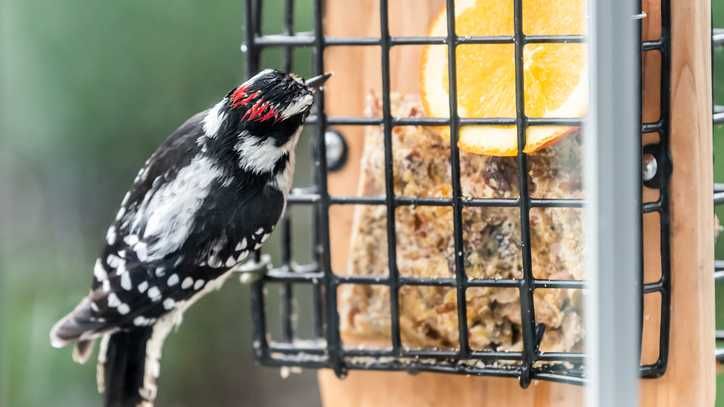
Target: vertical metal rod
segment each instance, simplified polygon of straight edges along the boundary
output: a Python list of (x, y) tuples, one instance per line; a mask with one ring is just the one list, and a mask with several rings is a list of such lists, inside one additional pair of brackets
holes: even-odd
[(384, 147), (385, 187), (385, 200), (387, 212), (387, 233), (388, 277), (388, 284), (390, 291), (390, 330), (393, 353), (399, 357), (401, 350), (401, 343), (399, 321), (399, 274), (397, 266), (396, 245), (396, 212), (394, 185), (392, 124), (390, 91), (390, 45), (388, 0), (380, 0), (381, 56), (382, 82), (382, 112)]
[[(324, 334), (325, 315), (324, 306), (324, 289), (325, 285), (315, 280), (313, 283), (312, 293), (313, 313), (313, 332), (315, 338), (322, 338)], [(321, 230), (322, 226), (321, 221), (322, 213), (323, 209), (321, 204), (315, 204), (312, 208), (312, 259), (319, 265), (323, 264), (322, 257), (325, 251), (321, 238)], [(312, 177), (314, 181), (314, 192), (319, 194), (320, 185), (322, 176), (317, 164), (320, 159), (316, 143), (311, 146), (311, 155), (316, 166), (312, 170)], [(324, 112), (317, 103), (318, 115)]]
[[(294, 339), (294, 325), (293, 285), (289, 282), (282, 283), (280, 295), (282, 305), (281, 309), (282, 323), (282, 336), (285, 341), (289, 342)], [(292, 224), (289, 216), (286, 212), (282, 221), (283, 225), (282, 230), (282, 262), (291, 272), (292, 268), (292, 251), (291, 244)]]
[[(325, 313), (324, 308), (324, 284), (316, 280), (313, 283), (312, 302), (313, 300), (313, 330), (315, 338), (322, 338), (324, 335)], [(324, 253), (324, 247), (321, 240), (321, 217), (322, 207), (320, 203), (312, 205), (312, 259), (318, 266), (323, 263), (322, 257)], [(311, 150), (311, 156), (315, 165), (312, 169), (312, 177), (314, 181), (314, 191), (318, 195), (321, 175), (316, 164), (320, 159), (316, 143), (312, 143)]]
[(660, 189), (660, 199), (663, 210), (659, 211), (660, 217), (660, 226), (661, 280), (662, 285), (659, 342), (659, 357), (656, 363), (657, 374), (663, 374), (668, 363), (670, 326), (671, 286), (670, 241), (670, 221), (669, 217), (670, 197), (668, 183), (670, 179), (671, 163), (669, 155), (670, 97), (671, 31), (671, 0), (661, 0), (661, 18), (662, 22), (661, 37), (663, 45), (661, 51), (660, 116), (660, 120), (664, 125), (660, 132), (660, 138), (661, 150), (666, 157), (667, 168), (661, 173), (665, 174)]
[[(263, 279), (253, 284), (250, 292), (253, 321), (253, 347), (257, 358), (264, 361), (268, 356), (268, 348), (265, 305), (264, 286)], [(255, 44), (255, 35), (260, 32), (261, 16), (261, 3), (257, 0), (247, 0), (245, 3), (245, 29), (246, 41), (242, 48), (246, 53), (246, 65), (247, 77), (251, 77), (258, 70), (259, 58), (259, 52)]]
[[(294, 35), (294, 0), (285, 0), (284, 5), (284, 24), (283, 31), (285, 35)], [(283, 61), (283, 70), (286, 72), (292, 72), (293, 68), (293, 53), (294, 47), (290, 45), (286, 45), (284, 48)]]
[[(282, 336), (285, 341), (290, 342), (294, 339), (294, 323), (293, 285), (288, 282), (282, 284), (280, 294), (281, 300)], [(292, 225), (289, 215), (289, 208), (287, 207), (282, 220), (282, 262), (291, 272), (292, 250), (291, 231)], [(283, 30), (286, 35), (293, 35), (294, 31), (293, 23), (294, 19), (294, 0), (285, 0), (284, 7), (284, 25)], [(293, 47), (288, 45), (284, 47), (283, 62), (283, 70), (286, 72), (292, 72), (293, 68)]]
[[(339, 316), (337, 306), (337, 285), (331, 265), (330, 247), (329, 212), (330, 201), (327, 180), (327, 170), (325, 136), (326, 126), (326, 117), (324, 107), (324, 91), (320, 90), (316, 98), (318, 118), (317, 131), (317, 147), (318, 155), (315, 163), (318, 169), (319, 176), (320, 212), (320, 236), (322, 248), (321, 265), (324, 275), (326, 322), (325, 333), (330, 366), (338, 376), (346, 373), (342, 358), (342, 349), (339, 330)], [(324, 74), (324, 59), (325, 43), (323, 23), (324, 11), (324, 0), (314, 0), (315, 69), (317, 74)]]
[(520, 213), (520, 224), (523, 276), (520, 287), (521, 317), (523, 340), (523, 364), (520, 379), (521, 387), (527, 387), (533, 377), (532, 366), (538, 356), (538, 342), (536, 332), (536, 326), (533, 293), (534, 288), (531, 255), (531, 244), (529, 215), (530, 209), (530, 198), (528, 188), (528, 173), (527, 156), (524, 151), (526, 142), (527, 118), (525, 111), (524, 57), (525, 37), (523, 31), (523, 13), (522, 0), (514, 0), (514, 7), (515, 69), (516, 85), (516, 124), (518, 148), (517, 158), (518, 172), (518, 185), (520, 197), (519, 209)]
[(447, 0), (446, 5), (448, 65), (449, 108), (450, 124), (451, 168), (451, 178), (453, 217), (454, 256), (455, 262), (456, 293), (459, 343), (459, 356), (468, 357), (470, 352), (468, 336), (466, 299), (467, 277), (464, 264), (461, 190), (460, 169), (460, 155), (458, 145), (459, 119), (457, 105), (457, 87), (456, 62), (457, 38), (455, 28), (455, 9), (454, 0)]
[[(323, 337), (323, 333), (324, 319), (325, 315), (323, 309), (323, 285), (318, 280), (314, 280), (312, 290), (313, 320), (313, 333), (315, 338), (319, 338)], [(321, 259), (322, 253), (322, 245), (320, 239), (320, 233), (321, 225), (320, 221), (321, 215), (321, 209), (319, 203), (312, 207), (312, 260), (318, 265), (322, 263)], [(315, 181), (315, 186), (319, 186), (319, 176), (318, 171), (314, 170), (313, 177)], [(314, 161), (318, 160), (316, 150), (314, 147), (312, 156)]]
[(640, 229), (630, 227), (639, 223), (641, 214), (641, 185), (636, 174), (640, 172), (640, 119), (638, 103), (640, 99), (640, 43), (637, 20), (632, 17), (639, 12), (639, 0), (630, 0), (613, 2), (589, 0), (588, 5), (590, 16), (590, 46), (588, 66), (590, 71), (590, 113), (584, 140), (584, 173), (586, 204), (584, 208), (586, 257), (585, 262), (590, 289), (587, 293), (585, 319), (586, 323), (587, 375), (590, 380), (586, 390), (586, 402), (589, 407), (617, 406), (622, 407), (638, 405), (639, 345), (638, 341), (640, 293)]
[(259, 61), (259, 51), (256, 46), (255, 41), (255, 35), (260, 29), (255, 26), (255, 20), (260, 24), (260, 18), (258, 21), (255, 17), (260, 16), (260, 13), (256, 14), (261, 8), (261, 4), (259, 4), (259, 0), (247, 0), (245, 3), (245, 42), (242, 46), (242, 52), (246, 52), (246, 76), (248, 78), (254, 75), (258, 69)]

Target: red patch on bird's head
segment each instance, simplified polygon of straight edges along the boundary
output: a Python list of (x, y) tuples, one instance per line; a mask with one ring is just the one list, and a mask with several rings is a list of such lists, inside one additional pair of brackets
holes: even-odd
[(279, 118), (279, 114), (273, 105), (262, 99), (260, 90), (250, 91), (248, 87), (243, 85), (234, 90), (230, 97), (230, 106), (235, 109), (246, 107), (246, 111), (242, 117), (242, 120), (264, 122), (272, 119), (276, 120)]
[(272, 119), (275, 121), (279, 119), (279, 114), (275, 108), (269, 103), (259, 98), (254, 104), (250, 106), (242, 117), (242, 120), (247, 121), (252, 121), (265, 122)]
[(243, 85), (237, 88), (231, 95), (230, 99), (232, 108), (238, 108), (249, 103), (257, 96), (259, 92), (254, 92), (248, 93), (248, 87)]

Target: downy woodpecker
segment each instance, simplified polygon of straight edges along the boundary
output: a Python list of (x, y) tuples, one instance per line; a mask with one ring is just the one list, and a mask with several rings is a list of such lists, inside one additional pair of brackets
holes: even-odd
[(51, 345), (59, 348), (74, 342), (74, 360), (82, 364), (89, 358), (94, 340), (100, 337), (97, 378), (99, 391), (104, 394), (105, 406), (152, 406), (156, 395), (162, 344), (172, 327), (179, 323), (184, 310), (210, 291), (218, 288), (237, 266), (266, 240), (284, 211), (293, 176), (296, 146), (305, 120), (311, 109), (315, 93), (331, 75), (327, 74), (304, 81), (296, 75), (267, 69), (231, 91), (213, 107), (190, 118), (168, 137), (146, 162), (135, 179), (106, 235), (101, 255), (95, 262), (91, 291), (74, 310), (55, 324), (50, 333)]

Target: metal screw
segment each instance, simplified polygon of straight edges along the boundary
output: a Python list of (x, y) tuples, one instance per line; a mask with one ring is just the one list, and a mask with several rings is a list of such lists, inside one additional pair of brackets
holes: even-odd
[(332, 171), (336, 171), (342, 168), (346, 164), (348, 152), (348, 147), (343, 135), (337, 129), (330, 129), (325, 132), (326, 157), (328, 170)]
[(642, 171), (643, 181), (646, 182), (650, 181), (654, 179), (658, 171), (658, 164), (656, 158), (653, 154), (649, 153), (644, 153), (642, 165)]

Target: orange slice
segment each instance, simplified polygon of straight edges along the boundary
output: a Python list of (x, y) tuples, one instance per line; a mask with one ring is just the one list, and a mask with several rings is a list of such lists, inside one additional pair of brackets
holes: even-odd
[[(586, 45), (578, 43), (528, 43), (523, 49), (524, 113), (530, 118), (576, 118), (586, 114), (588, 100), (588, 84), (586, 64)], [(463, 44), (458, 46), (456, 63), (458, 110), (459, 117), (480, 118), (516, 118), (515, 48), (513, 44)], [(523, 0), (523, 30), (526, 35), (570, 35), (583, 34), (585, 30), (585, 0)], [(456, 29), (458, 36), (513, 36), (513, 6), (511, 1), (489, 0), (456, 0)], [(421, 67), (421, 96), (427, 115), (433, 117), (449, 117), (447, 46), (431, 45), (424, 49)], [(459, 145), (462, 150), (473, 153), (498, 156), (515, 156), (518, 151), (516, 126), (512, 125), (475, 125), (459, 127)], [(532, 153), (575, 131), (573, 126), (530, 126), (526, 131), (525, 153)], [(434, 20), (430, 32), (430, 36), (447, 36), (446, 14), (444, 9)], [(450, 132), (443, 131), (443, 136), (448, 137)]]

